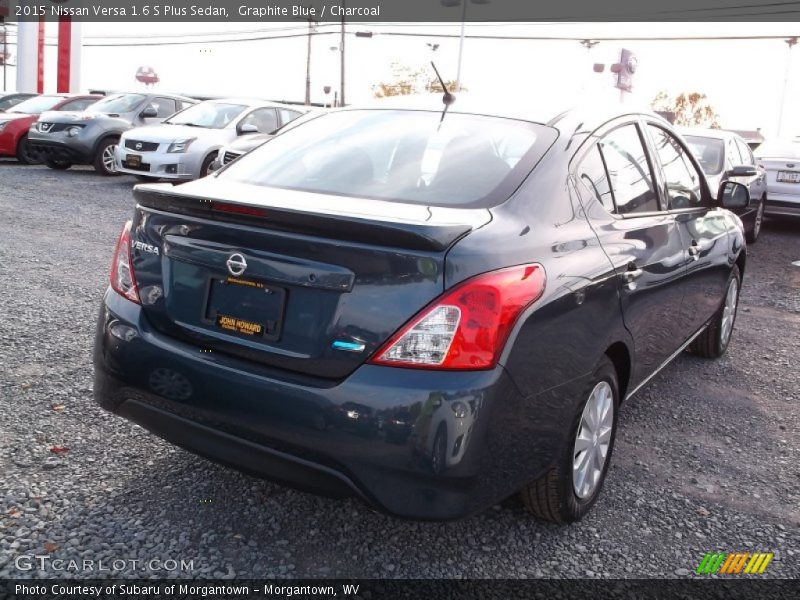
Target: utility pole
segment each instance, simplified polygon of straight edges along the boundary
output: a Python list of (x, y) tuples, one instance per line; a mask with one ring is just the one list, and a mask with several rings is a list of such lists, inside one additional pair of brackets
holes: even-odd
[(780, 106), (778, 118), (777, 135), (780, 138), (782, 134), (783, 119), (786, 97), (789, 85), (792, 61), (792, 49), (798, 42), (798, 37), (792, 37), (783, 41), (788, 44), (789, 53), (786, 68), (784, 83)]
[(342, 0), (341, 36), (340, 37), (340, 83), (339, 106), (345, 106), (345, 19), (344, 14), (345, 2)]
[(311, 99), (311, 62), (312, 42), (312, 38), (314, 26), (312, 15), (309, 15), (308, 20), (307, 52), (306, 76), (305, 93), (305, 104), (306, 106), (310, 105)]

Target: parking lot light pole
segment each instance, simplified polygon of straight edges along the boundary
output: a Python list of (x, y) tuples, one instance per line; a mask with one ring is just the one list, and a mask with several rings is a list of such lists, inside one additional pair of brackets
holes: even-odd
[(787, 92), (788, 90), (792, 64), (793, 48), (798, 42), (798, 37), (792, 37), (784, 40), (788, 46), (789, 53), (787, 58), (787, 62), (783, 89), (778, 117), (777, 136), (781, 138), (782, 132), (784, 111)]
[(463, 49), (465, 37), (465, 27), (467, 11), (467, 6), (468, 2), (478, 5), (490, 4), (491, 0), (440, 0), (442, 6), (447, 7), (453, 7), (462, 6), (460, 37), (459, 35), (459, 45), (456, 76), (455, 91), (461, 91), (461, 73), (463, 53)]

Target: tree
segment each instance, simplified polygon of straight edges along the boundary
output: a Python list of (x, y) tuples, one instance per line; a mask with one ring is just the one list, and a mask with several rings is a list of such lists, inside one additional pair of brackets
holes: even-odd
[[(392, 66), (393, 81), (388, 83), (382, 82), (372, 86), (373, 95), (377, 98), (405, 95), (427, 92), (442, 92), (441, 85), (430, 68), (415, 68), (395, 62)], [(452, 91), (455, 87), (455, 81), (445, 81), (446, 86)], [(462, 92), (466, 89), (462, 84)]]
[(718, 129), (720, 126), (717, 113), (709, 102), (706, 95), (698, 92), (682, 93), (672, 99), (666, 92), (660, 91), (651, 103), (651, 107), (656, 111), (673, 113), (674, 117), (674, 124), (682, 126), (701, 126)]

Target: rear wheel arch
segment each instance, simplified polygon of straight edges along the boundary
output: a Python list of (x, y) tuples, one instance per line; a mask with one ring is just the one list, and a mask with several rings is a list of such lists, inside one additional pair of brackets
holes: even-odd
[(620, 401), (624, 400), (627, 392), (631, 373), (631, 358), (630, 353), (626, 344), (622, 342), (615, 342), (605, 350), (605, 355), (611, 360), (616, 372), (618, 381)]

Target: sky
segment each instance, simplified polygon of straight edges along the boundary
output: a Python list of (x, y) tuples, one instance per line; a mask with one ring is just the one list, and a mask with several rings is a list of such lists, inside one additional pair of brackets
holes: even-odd
[[(636, 53), (638, 64), (633, 94), (627, 101), (648, 104), (660, 90), (673, 96), (685, 91), (705, 93), (726, 129), (761, 129), (767, 137), (775, 136), (787, 72), (789, 76), (785, 103), (783, 136), (800, 135), (800, 61), (798, 44), (791, 53), (783, 39), (720, 41), (602, 41), (589, 52), (578, 41), (545, 41), (467, 38), (464, 43), (461, 81), (470, 92), (485, 94), (554, 95), (567, 101), (614, 91), (609, 66), (617, 60), (622, 46)], [(134, 78), (138, 66), (152, 66), (161, 77), (157, 89), (191, 94), (242, 95), (300, 101), (304, 98), (307, 37), (213, 44), (203, 41), (266, 33), (270, 35), (303, 34), (305, 22), (292, 23), (124, 23), (83, 23), (82, 88), (133, 90), (145, 87)], [(461, 24), (349, 24), (348, 31), (371, 31), (372, 38), (346, 37), (346, 99), (349, 104), (369, 101), (373, 85), (392, 80), (392, 63), (422, 69), (433, 58), (445, 79), (455, 79)], [(503, 36), (562, 36), (586, 38), (620, 37), (800, 35), (800, 23), (551, 23), (501, 24), (467, 23), (465, 34)], [(312, 101), (325, 103), (324, 85), (339, 89), (339, 26), (322, 26), (317, 31), (334, 33), (312, 37)], [(55, 91), (55, 47), (47, 47), (47, 91)], [(155, 41), (198, 41), (187, 45), (145, 46)], [(605, 73), (593, 73), (592, 63), (606, 63)], [(399, 32), (428, 34), (424, 37), (403, 37), (389, 34)], [(92, 44), (126, 42), (126, 47), (105, 47)], [(8, 71), (9, 90), (15, 83), (13, 68)], [(55, 25), (49, 24), (48, 40), (55, 39)], [(433, 53), (428, 44), (439, 43), (439, 48)]]

